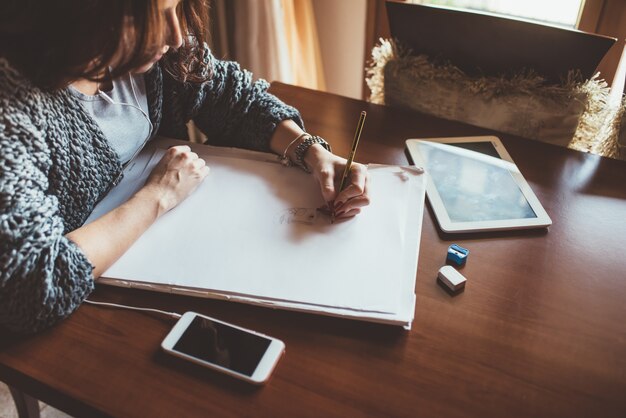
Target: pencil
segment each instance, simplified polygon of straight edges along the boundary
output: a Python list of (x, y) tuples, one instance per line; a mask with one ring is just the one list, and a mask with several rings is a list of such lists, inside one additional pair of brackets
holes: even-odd
[(340, 185), (338, 192), (339, 194), (345, 188), (349, 173), (352, 165), (363, 127), (366, 116), (366, 112), (362, 111), (358, 122), (354, 137), (349, 155), (342, 177)]
[[(341, 193), (346, 186), (350, 171), (354, 158), (361, 134), (366, 116), (366, 111), (362, 111), (360, 116), (354, 136), (351, 148), (341, 180), (339, 188), (337, 194)], [(334, 208), (332, 214), (332, 221), (334, 221)]]

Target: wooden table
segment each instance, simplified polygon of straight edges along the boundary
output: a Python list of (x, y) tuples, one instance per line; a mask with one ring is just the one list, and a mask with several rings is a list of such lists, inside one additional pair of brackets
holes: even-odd
[[(268, 385), (259, 389), (160, 353), (159, 344), (172, 325), (172, 320), (147, 314), (83, 305), (72, 317), (48, 331), (27, 338), (3, 335), (0, 345), (0, 379), (68, 413), (79, 416), (162, 417), (219, 416), (276, 416), (349, 417), (360, 416), (491, 417), (626, 417), (626, 163), (501, 134), (499, 136), (554, 222), (548, 231), (542, 230), (446, 236), (437, 229), (430, 207), (425, 213), (416, 285), (417, 307), (411, 332), (394, 327), (211, 300), (100, 286), (93, 299), (178, 311), (195, 310), (281, 338), (288, 348)], [(364, 162), (406, 164), (405, 138), (491, 134), (485, 130), (418, 114), (276, 83), (271, 91), (301, 110), (308, 130), (329, 139), (339, 154), (346, 155), (360, 109), (369, 111), (357, 158)], [(468, 278), (466, 290), (453, 298), (436, 284), (436, 271), (444, 264), (447, 247), (454, 241), (472, 250), (463, 272)]]

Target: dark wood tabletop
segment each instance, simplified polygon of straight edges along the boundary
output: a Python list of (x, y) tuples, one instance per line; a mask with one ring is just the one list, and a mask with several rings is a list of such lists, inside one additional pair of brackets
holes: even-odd
[[(191, 309), (283, 339), (287, 350), (266, 387), (255, 387), (161, 353), (159, 346), (174, 321), (163, 316), (84, 305), (64, 322), (35, 336), (22, 337), (3, 334), (0, 343), (0, 380), (75, 416), (164, 417), (229, 416), (396, 417), (626, 417), (626, 163), (506, 135), (498, 135), (554, 222), (548, 230), (446, 235), (438, 229), (429, 205), (425, 211), (417, 276), (415, 318), (411, 332), (396, 327), (212, 300), (98, 285), (92, 299), (183, 312)], [(458, 123), (296, 87), (275, 83), (272, 92), (301, 110), (308, 131), (328, 138), (337, 153), (346, 156), (360, 110), (368, 111), (357, 159), (363, 162), (407, 164), (404, 143), (406, 138), (480, 135), (492, 132)], [(436, 283), (436, 272), (445, 263), (446, 249), (455, 242), (472, 251), (462, 272), (468, 279), (465, 291), (453, 297)]]

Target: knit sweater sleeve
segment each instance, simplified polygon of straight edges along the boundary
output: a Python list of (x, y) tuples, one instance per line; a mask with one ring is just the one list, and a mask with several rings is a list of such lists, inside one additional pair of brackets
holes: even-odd
[(94, 287), (92, 272), (93, 267), (79, 248), (64, 236), (64, 222), (59, 212), (58, 198), (48, 192), (47, 172), (51, 164), (43, 133), (35, 127), (32, 117), (23, 112), (24, 105), (12, 107), (9, 100), (0, 96), (0, 101), (10, 105), (0, 113), (0, 326), (19, 332), (28, 333), (43, 329), (70, 315), (88, 295)]
[(303, 128), (303, 123), (298, 111), (268, 92), (269, 83), (261, 79), (255, 81), (249, 71), (242, 69), (237, 62), (216, 60), (205, 43), (203, 52), (205, 60), (208, 64), (207, 69), (210, 73), (208, 80), (199, 84), (185, 83), (183, 87), (185, 92), (187, 119), (193, 119), (196, 125), (208, 138), (207, 142), (213, 145), (237, 147), (269, 152), (269, 141), (278, 123), (290, 118)]

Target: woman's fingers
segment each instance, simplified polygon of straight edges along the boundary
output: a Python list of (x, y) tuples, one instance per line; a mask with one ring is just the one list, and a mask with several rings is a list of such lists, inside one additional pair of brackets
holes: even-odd
[(175, 157), (179, 157), (184, 153), (190, 153), (192, 152), (190, 146), (186, 145), (180, 145), (176, 146), (173, 146), (168, 148), (165, 156), (169, 156), (170, 158)]
[(180, 146), (175, 146), (171, 147), (167, 150), (166, 155), (167, 157), (172, 158), (176, 157), (185, 152), (191, 152), (191, 148), (189, 146), (185, 145), (178, 145)]
[(346, 212), (358, 207), (362, 207), (368, 205), (370, 201), (368, 193), (369, 183), (369, 175), (365, 166), (357, 163), (351, 167), (350, 184), (336, 197), (334, 210), (335, 209), (336, 213), (341, 212)]
[(342, 211), (336, 214), (335, 215), (335, 219), (346, 219), (351, 218), (357, 215), (361, 212), (361, 208), (356, 208), (346, 211)]
[(334, 201), (335, 197), (334, 171), (332, 168), (322, 168), (317, 172), (317, 176), (318, 182), (320, 186), (322, 195), (326, 203), (330, 205)]
[(207, 176), (210, 170), (209, 166), (206, 165), (206, 161), (200, 158), (195, 159), (197, 160), (192, 161), (191, 166), (195, 174), (201, 178), (203, 178)]
[(367, 169), (364, 165), (357, 163), (353, 163), (350, 169), (349, 179), (350, 183), (338, 194), (335, 200), (337, 207), (349, 199), (361, 195), (365, 192), (366, 184), (368, 178)]
[(370, 200), (368, 196), (363, 195), (356, 197), (350, 199), (340, 206), (335, 209), (335, 215), (340, 213), (349, 211), (356, 208), (361, 208), (370, 205)]
[(189, 150), (178, 150), (172, 158), (173, 162), (178, 166), (184, 166), (185, 164), (189, 164), (199, 159), (199, 156), (194, 152), (188, 149)]
[(200, 168), (207, 164), (206, 163), (205, 160), (204, 160), (200, 158), (195, 158), (190, 161), (191, 166), (192, 166), (195, 168)]
[(158, 195), (162, 197), (161, 202), (165, 212), (178, 204), (193, 192), (209, 173), (210, 170), (205, 161), (198, 156), (195, 152), (192, 152), (189, 146), (184, 145), (169, 148), (166, 153), (157, 166), (153, 170), (148, 179), (145, 186), (158, 191)]

